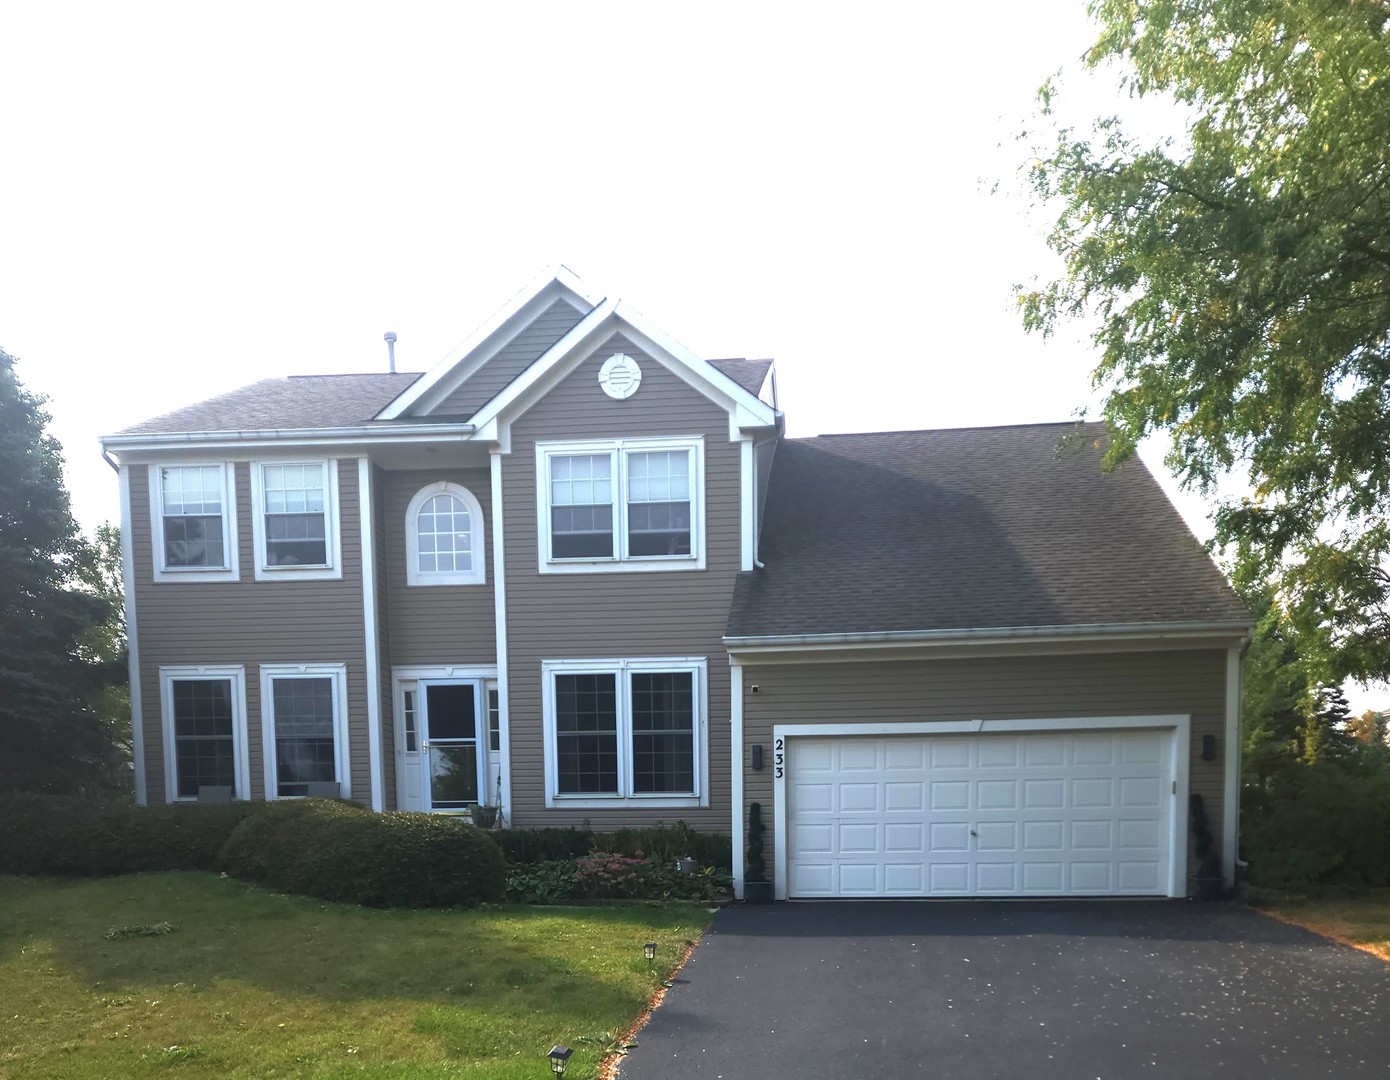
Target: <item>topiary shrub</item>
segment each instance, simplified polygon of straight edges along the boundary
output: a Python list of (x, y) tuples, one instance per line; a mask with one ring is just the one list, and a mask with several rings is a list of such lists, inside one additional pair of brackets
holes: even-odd
[(339, 800), (308, 799), (270, 803), (242, 823), (232, 834), (221, 853), (230, 875), (286, 892), (375, 907), (446, 907), (501, 901), (507, 876), (501, 851), (484, 832), (460, 819), (441, 815), (402, 812), (376, 813)]

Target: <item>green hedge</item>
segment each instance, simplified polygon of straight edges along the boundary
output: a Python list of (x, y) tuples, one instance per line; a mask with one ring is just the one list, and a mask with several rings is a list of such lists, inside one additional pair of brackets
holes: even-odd
[(447, 907), (500, 901), (504, 896), (506, 873), (502, 853), (484, 832), (456, 818), (430, 814), (399, 812), (375, 813), (351, 803), (334, 800), (309, 799), (268, 803), (241, 823), (228, 840), (222, 855), (230, 875), (287, 892), (376, 907)]
[(63, 796), (15, 795), (0, 801), (0, 873), (100, 876), (143, 871), (183, 869), (218, 869), (221, 851), (234, 829), (255, 810), (255, 804), (238, 803), (222, 806), (167, 805), (152, 807)]
[(728, 871), (732, 866), (732, 847), (730, 838), (726, 835), (698, 832), (682, 821), (674, 825), (622, 829), (606, 833), (583, 828), (548, 828), (499, 830), (488, 834), (501, 849), (511, 865), (528, 865), (575, 859), (598, 852), (644, 857), (658, 865), (674, 865), (677, 858), (694, 857), (700, 865)]
[(679, 873), (672, 862), (661, 862), (610, 852), (597, 851), (582, 857), (511, 866), (507, 875), (507, 899), (520, 903), (552, 904), (583, 900), (663, 900), (704, 903), (726, 896), (733, 886), (729, 872), (710, 867), (691, 873)]

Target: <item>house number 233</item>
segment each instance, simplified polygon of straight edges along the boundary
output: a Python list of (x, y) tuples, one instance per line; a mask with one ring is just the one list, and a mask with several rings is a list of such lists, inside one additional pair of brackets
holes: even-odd
[(775, 779), (781, 779), (784, 775), (784, 758), (785, 742), (783, 738), (776, 738), (774, 742), (775, 755), (774, 753)]

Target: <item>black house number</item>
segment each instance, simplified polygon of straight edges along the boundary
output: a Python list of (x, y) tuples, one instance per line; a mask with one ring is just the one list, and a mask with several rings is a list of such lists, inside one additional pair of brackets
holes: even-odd
[(775, 769), (775, 779), (781, 779), (784, 775), (784, 754), (785, 744), (783, 738), (776, 738), (774, 743), (775, 751), (774, 759)]

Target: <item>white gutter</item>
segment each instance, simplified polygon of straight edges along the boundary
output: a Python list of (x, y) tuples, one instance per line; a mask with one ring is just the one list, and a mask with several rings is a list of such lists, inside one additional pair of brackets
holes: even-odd
[(750, 636), (725, 636), (722, 641), (730, 654), (821, 651), (835, 649), (900, 648), (928, 646), (999, 644), (1034, 641), (1120, 640), (1133, 639), (1174, 639), (1219, 636), (1244, 637), (1253, 625), (1248, 622), (1176, 622), (1171, 623), (1084, 624), (1071, 626), (976, 628), (825, 634)]
[(259, 443), (287, 446), (321, 446), (348, 443), (377, 444), (411, 444), (456, 438), (464, 441), (476, 433), (476, 425), (464, 423), (395, 425), (386, 427), (364, 427), (360, 426), (306, 429), (273, 429), (145, 434), (120, 434), (101, 437), (102, 452), (143, 451), (188, 448), (219, 449), (243, 449)]

